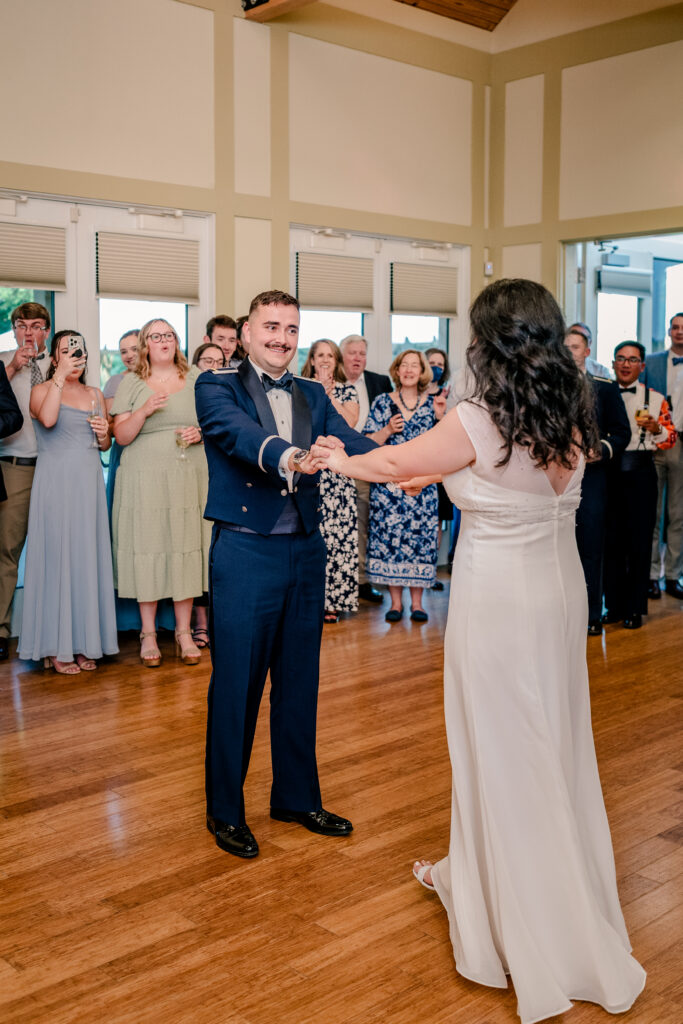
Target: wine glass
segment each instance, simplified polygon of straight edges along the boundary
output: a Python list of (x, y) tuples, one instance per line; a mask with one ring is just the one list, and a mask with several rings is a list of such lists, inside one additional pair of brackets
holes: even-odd
[[(98, 395), (91, 398), (90, 409), (87, 415), (88, 422), (92, 425), (92, 421), (96, 418), (104, 416), (104, 411)], [(93, 430), (93, 439), (89, 447), (92, 448), (99, 449), (99, 440)]]
[(186, 460), (187, 458), (185, 451), (191, 443), (182, 436), (183, 432), (188, 428), (184, 426), (182, 426), (175, 429), (175, 441), (176, 445), (180, 450), (177, 456), (176, 456), (178, 460)]

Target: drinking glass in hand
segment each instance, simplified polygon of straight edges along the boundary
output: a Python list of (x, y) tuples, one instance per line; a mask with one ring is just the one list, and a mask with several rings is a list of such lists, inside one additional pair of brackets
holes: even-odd
[(187, 427), (180, 427), (175, 430), (175, 442), (180, 451), (177, 457), (180, 460), (186, 460), (187, 458), (185, 451), (191, 443), (182, 436)]
[[(105, 415), (99, 397), (91, 398), (90, 412), (87, 415), (88, 422), (92, 425), (94, 419)], [(92, 448), (99, 449), (100, 445), (99, 440), (93, 429), (93, 439), (89, 447)]]

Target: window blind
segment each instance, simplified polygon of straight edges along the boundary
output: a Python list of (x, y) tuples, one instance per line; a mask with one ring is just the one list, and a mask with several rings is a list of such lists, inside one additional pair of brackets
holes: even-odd
[(50, 291), (66, 291), (66, 228), (4, 222), (0, 222), (0, 286), (29, 288)]
[(97, 294), (104, 297), (170, 300), (192, 304), (199, 303), (199, 242), (195, 240), (156, 237), (106, 232), (98, 232), (96, 238)]
[(457, 316), (458, 280), (458, 270), (454, 267), (441, 267), (402, 263), (391, 263), (391, 311), (395, 313), (452, 317)]
[(374, 261), (368, 258), (339, 256), (305, 252), (296, 252), (296, 295), (302, 307), (311, 309), (371, 312), (373, 308), (373, 281)]

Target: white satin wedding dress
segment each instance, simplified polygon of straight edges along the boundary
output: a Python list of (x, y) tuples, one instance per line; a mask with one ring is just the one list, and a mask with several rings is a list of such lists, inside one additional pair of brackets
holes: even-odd
[(572, 999), (596, 1002), (613, 1014), (627, 1010), (644, 987), (645, 973), (631, 953), (617, 892), (614, 860), (594, 750), (586, 660), (587, 612), (586, 588), (575, 540), (574, 516), (580, 497), (582, 463), (558, 495), (545, 472), (535, 467), (525, 449), (515, 450), (509, 466), (497, 469), (501, 440), (485, 408), (464, 402), (456, 410), (476, 450), (476, 463), (443, 480), (449, 496), (462, 511), (462, 524), (453, 566), (448, 624), (445, 641), (445, 713), (452, 770), (452, 816), (449, 854), (432, 869), (435, 888), (448, 913), (456, 966), (461, 975), (488, 986), (506, 988), (508, 973), (514, 984), (522, 1024), (530, 1024), (568, 1010)]

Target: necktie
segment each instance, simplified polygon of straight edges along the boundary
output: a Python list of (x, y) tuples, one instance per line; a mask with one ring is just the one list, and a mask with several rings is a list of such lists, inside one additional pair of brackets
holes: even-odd
[(41, 359), (47, 354), (44, 352), (32, 358), (30, 365), (30, 383), (32, 388), (43, 381), (43, 379), (40, 368), (37, 361)]
[(626, 392), (636, 394), (637, 392), (637, 388), (634, 384), (634, 386), (628, 387), (620, 387), (620, 391), (622, 394)]
[(672, 356), (672, 362), (673, 366), (676, 366), (682, 363), (683, 363), (683, 356), (679, 357)]
[(276, 380), (265, 373), (262, 374), (262, 380), (264, 388), (267, 394), (272, 388), (282, 389), (291, 393), (293, 376), (288, 370), (283, 376)]

